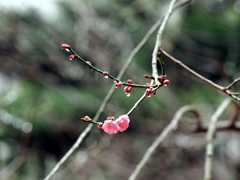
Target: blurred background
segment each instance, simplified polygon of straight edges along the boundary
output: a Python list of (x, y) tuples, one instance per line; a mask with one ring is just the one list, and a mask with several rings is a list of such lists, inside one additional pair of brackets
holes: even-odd
[[(46, 0), (42, 1), (20, 0), (12, 0), (6, 1), (0, 0), (0, 166), (0, 179), (24, 180), (42, 179), (68, 150), (88, 124), (78, 119), (85, 116), (94, 117), (103, 99), (113, 84), (111, 80), (103, 78), (101, 74), (91, 71), (79, 61), (69, 61), (69, 53), (60, 48), (61, 43), (67, 43), (81, 56), (95, 66), (116, 76), (133, 49), (141, 40), (157, 19), (166, 13), (170, 1), (162, 0), (100, 0), (96, 1), (78, 0)], [(57, 180), (65, 179), (80, 180), (122, 180), (127, 179), (146, 150), (156, 137), (170, 121), (178, 109), (184, 105), (193, 104), (199, 108), (204, 122), (208, 122), (212, 114), (226, 96), (192, 76), (170, 60), (163, 58), (166, 64), (166, 71), (171, 84), (160, 89), (155, 97), (147, 98), (132, 114), (130, 127), (126, 132), (113, 135), (108, 135), (95, 127), (80, 146), (78, 150), (60, 169), (52, 179)], [(162, 45), (165, 50), (194, 70), (220, 85), (225, 86), (240, 76), (240, 63), (239, 59), (240, 39), (240, 0), (212, 1), (204, 0), (198, 1), (176, 11), (169, 22), (165, 30)], [(205, 153), (205, 133), (192, 133), (196, 123), (193, 116), (187, 115), (176, 132), (168, 138), (162, 146), (158, 148), (139, 176), (139, 180), (154, 180), (158, 179), (171, 180), (195, 180), (202, 179)], [(217, 134), (216, 141), (216, 151), (214, 159), (213, 179), (220, 180), (235, 180), (240, 179), (240, 147), (239, 136), (238, 132), (222, 132)], [(132, 79), (135, 83), (143, 84), (150, 82), (141, 76), (151, 73), (151, 56), (155, 43), (156, 31), (138, 53), (122, 80)], [(118, 116), (127, 112), (140, 97), (144, 93), (143, 89), (133, 88), (130, 98), (126, 96), (122, 88), (118, 88), (109, 102), (103, 114), (99, 120), (103, 121), (108, 116)], [(225, 120), (230, 116), (226, 114), (221, 120)], [(237, 85), (233, 90), (240, 91)], [(229, 113), (235, 113), (230, 107)]]

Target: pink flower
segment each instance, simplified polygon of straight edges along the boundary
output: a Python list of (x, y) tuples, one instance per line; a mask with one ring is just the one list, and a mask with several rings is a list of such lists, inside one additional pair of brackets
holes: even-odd
[(127, 115), (123, 115), (121, 116), (114, 121), (118, 124), (119, 128), (119, 131), (122, 132), (126, 130), (129, 126), (130, 120), (128, 116)]
[(105, 120), (104, 124), (103, 122), (102, 128), (106, 133), (111, 134), (116, 134), (119, 130), (119, 126), (115, 121), (111, 120)]

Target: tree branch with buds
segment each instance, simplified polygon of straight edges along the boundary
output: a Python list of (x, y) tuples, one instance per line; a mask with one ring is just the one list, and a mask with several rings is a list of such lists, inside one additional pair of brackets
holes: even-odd
[(217, 84), (206, 78), (194, 71), (190, 68), (184, 64), (179, 60), (175, 58), (169, 54), (161, 48), (159, 49), (162, 54), (180, 66), (193, 75), (199, 79), (205, 82), (213, 87), (218, 90), (226, 94), (231, 97), (238, 102), (240, 102), (240, 98), (236, 96), (240, 95), (239, 94), (239, 92), (233, 92), (229, 90), (230, 88), (240, 81), (240, 78), (235, 79), (231, 84), (226, 87), (221, 86)]

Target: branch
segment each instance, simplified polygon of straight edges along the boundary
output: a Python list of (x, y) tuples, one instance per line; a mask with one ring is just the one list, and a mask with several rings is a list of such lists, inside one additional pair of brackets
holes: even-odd
[(26, 156), (24, 155), (18, 155), (18, 156), (14, 158), (14, 160), (10, 163), (9, 164), (9, 165), (3, 168), (0, 172), (0, 174), (1, 180), (6, 180), (10, 179), (11, 176), (22, 166), (26, 159)]
[(240, 77), (236, 79), (233, 81), (233, 82), (226, 87), (225, 86), (225, 90), (228, 90), (229, 89), (237, 83), (240, 82)]
[(75, 55), (70, 55), (70, 60), (78, 59), (82, 61), (90, 70), (93, 70), (101, 74), (106, 78), (110, 78), (111, 79), (116, 83), (116, 82), (120, 82), (122, 83), (122, 85), (130, 86), (134, 87), (143, 88), (152, 87), (156, 87), (157, 85), (148, 86), (144, 85), (135, 84), (131, 83), (132, 84), (125, 82), (121, 82), (120, 79), (115, 77), (107, 72), (108, 71), (103, 71), (92, 65), (91, 62), (87, 61), (81, 57), (67, 44), (62, 44), (61, 47), (67, 51), (72, 53)]
[[(228, 120), (217, 122), (216, 127), (216, 131), (240, 131), (240, 123), (238, 117), (239, 119), (240, 111), (240, 105), (235, 102), (233, 102), (234, 108), (235, 108), (233, 113), (231, 113), (232, 115), (233, 116), (228, 119), (230, 120)], [(205, 127), (201, 126), (200, 121), (197, 122), (197, 126), (193, 131), (193, 133), (197, 133), (206, 132), (208, 131), (208, 127)], [(200, 127), (199, 125), (200, 123)]]
[(126, 115), (128, 115), (129, 116), (137, 107), (145, 98), (146, 97), (145, 92), (142, 96), (134, 105), (129, 111)]
[[(195, 109), (191, 106), (184, 106), (178, 110), (175, 115), (171, 122), (168, 125), (156, 139), (149, 148), (148, 148), (140, 162), (137, 165), (135, 169), (132, 173), (129, 178), (129, 180), (135, 180), (142, 169), (148, 160), (155, 150), (169, 135), (172, 131), (176, 130), (177, 127), (181, 117), (182, 117), (184, 113), (189, 112), (187, 111), (193, 112), (194, 115), (199, 114), (196, 109)], [(198, 119), (198, 116), (197, 117)]]
[(163, 31), (165, 28), (166, 24), (169, 19), (171, 14), (173, 13), (174, 5), (176, 1), (177, 0), (172, 0), (170, 3), (168, 10), (165, 16), (164, 17), (164, 18), (160, 27), (159, 28), (157, 36), (155, 45), (152, 55), (152, 74), (155, 79), (156, 83), (157, 82), (156, 80), (158, 76), (157, 67), (157, 57), (158, 51), (161, 45), (162, 35)]
[(235, 84), (240, 81), (240, 78), (239, 78), (232, 83), (230, 85), (226, 87), (221, 87), (223, 86), (218, 85), (210, 80), (206, 78), (194, 71), (190, 68), (184, 64), (180, 61), (170, 55), (162, 49), (160, 47), (160, 52), (168, 58), (183, 68), (187, 71), (201, 80), (207, 83), (218, 90), (221, 91), (226, 94), (233, 98), (235, 100), (239, 102), (240, 102), (240, 98), (236, 96), (240, 93), (238, 93), (229, 91), (228, 88), (229, 86), (231, 87)]
[(231, 103), (231, 99), (230, 98), (226, 98), (218, 108), (214, 114), (212, 115), (209, 126), (207, 133), (206, 140), (207, 138), (207, 144), (205, 158), (204, 175), (203, 180), (210, 180), (211, 178), (212, 168), (212, 164), (214, 152), (214, 134), (216, 130), (216, 124), (218, 119), (223, 112), (229, 105)]

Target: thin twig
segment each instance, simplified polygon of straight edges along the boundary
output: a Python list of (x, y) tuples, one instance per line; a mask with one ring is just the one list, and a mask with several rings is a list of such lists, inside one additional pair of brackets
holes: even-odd
[(236, 79), (230, 84), (226, 87), (225, 86), (225, 90), (229, 89), (237, 83), (240, 82), (240, 77)]
[(189, 111), (194, 112), (194, 115), (196, 115), (196, 109), (191, 106), (183, 106), (183, 107), (179, 109), (176, 113), (174, 117), (168, 125), (156, 139), (149, 148), (148, 148), (140, 162), (137, 165), (135, 169), (132, 173), (129, 178), (129, 180), (135, 180), (142, 169), (148, 160), (155, 150), (164, 140), (172, 131), (177, 129), (178, 122), (179, 122), (181, 117), (182, 117), (184, 113)]
[[(101, 74), (102, 74), (105, 72), (101, 70), (91, 64), (88, 64), (88, 61), (87, 61), (80, 56), (69, 46), (68, 48), (65, 48), (72, 53), (77, 56), (77, 59), (81, 60), (88, 68), (97, 72)], [(123, 85), (135, 87), (142, 88), (153, 87), (157, 87), (157, 85), (151, 85), (151, 86), (136, 84), (130, 84), (126, 82), (121, 81)], [(108, 73), (107, 78), (109, 78), (113, 80), (115, 82), (120, 82), (120, 79), (115, 77), (112, 75)]]
[(15, 157), (13, 161), (7, 166), (3, 168), (0, 172), (0, 174), (1, 180), (6, 180), (10, 179), (11, 176), (22, 166), (26, 159), (26, 156), (24, 155), (17, 155), (19, 156)]
[[(240, 98), (236, 96), (236, 93), (230, 91), (226, 88), (219, 85), (206, 78), (194, 71), (190, 68), (184, 64), (180, 61), (170, 55), (161, 48), (160, 49), (161, 53), (171, 60), (173, 61), (180, 66), (190, 73), (192, 74), (201, 80), (207, 83), (213, 87), (223, 92), (231, 97), (235, 100), (239, 102), (240, 102)], [(236, 82), (238, 82), (238, 78), (237, 81), (233, 83), (232, 82), (233, 86)]]
[[(240, 106), (237, 102), (233, 101), (232, 104), (234, 107), (234, 112), (231, 112), (231, 116), (232, 115), (228, 120), (222, 121), (216, 123), (216, 129), (215, 127), (216, 132), (219, 131), (240, 131), (240, 124), (239, 120), (240, 110)], [(201, 123), (200, 118), (197, 123), (197, 127), (192, 131), (195, 133), (207, 132), (208, 131), (208, 127), (203, 127), (200, 123)], [(200, 126), (198, 125), (200, 124)]]
[(134, 105), (129, 111), (126, 115), (128, 115), (129, 116), (136, 108), (146, 97), (145, 92), (142, 96)]
[(213, 115), (212, 116), (210, 121), (209, 126), (207, 133), (206, 140), (207, 140), (207, 144), (205, 158), (204, 175), (203, 180), (210, 180), (212, 175), (212, 164), (214, 152), (214, 134), (216, 130), (216, 125), (217, 121), (220, 116), (229, 105), (231, 103), (231, 99), (229, 98), (228, 98), (224, 100)]

